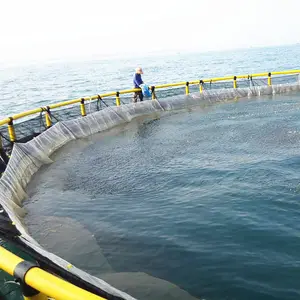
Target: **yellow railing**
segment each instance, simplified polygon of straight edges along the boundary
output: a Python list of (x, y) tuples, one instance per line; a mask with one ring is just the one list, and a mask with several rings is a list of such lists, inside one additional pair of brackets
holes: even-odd
[[(19, 282), (25, 299), (44, 300), (51, 298), (58, 300), (80, 300), (84, 299), (93, 300), (105, 300), (103, 298), (84, 290), (58, 277), (47, 272), (36, 266), (32, 266), (19, 257), (13, 254), (4, 248), (0, 246), (0, 269), (1, 269), (12, 276), (15, 276), (17, 282)], [(21, 279), (15, 273), (22, 274)]]
[[(120, 95), (133, 93), (141, 90), (139, 89), (129, 89), (115, 92), (111, 92), (93, 96), (80, 98), (49, 105), (50, 106), (42, 107), (38, 108), (14, 115), (10, 117), (0, 120), (0, 127), (8, 123), (8, 132), (11, 143), (16, 141), (16, 137), (14, 129), (13, 121), (32, 115), (43, 112), (45, 112), (46, 127), (50, 127), (52, 125), (51, 123), (50, 110), (71, 105), (73, 104), (80, 103), (80, 110), (82, 116), (86, 116), (85, 101), (99, 100), (103, 98), (110, 97), (115, 97), (117, 106), (121, 105)], [(155, 100), (156, 98), (155, 94), (155, 90), (159, 89), (163, 89), (173, 87), (185, 87), (185, 93), (189, 95), (189, 86), (194, 85), (199, 85), (199, 90), (201, 94), (204, 89), (203, 83), (211, 83), (227, 81), (233, 81), (233, 88), (237, 88), (237, 79), (245, 79), (261, 77), (268, 77), (268, 85), (271, 86), (272, 84), (272, 76), (282, 75), (286, 75), (299, 74), (300, 70), (288, 70), (286, 71), (281, 71), (260, 73), (248, 75), (229, 76), (198, 80), (173, 83), (167, 84), (163, 84), (150, 87), (152, 95), (152, 99)]]

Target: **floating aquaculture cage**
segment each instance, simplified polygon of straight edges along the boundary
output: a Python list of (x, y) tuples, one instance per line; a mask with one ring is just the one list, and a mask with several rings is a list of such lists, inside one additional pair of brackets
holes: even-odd
[(136, 103), (131, 102), (132, 94), (140, 89), (125, 90), (75, 99), (31, 110), (12, 116), (0, 121), (0, 161), (5, 168), (0, 181), (0, 235), (1, 239), (15, 245), (32, 258), (31, 262), (22, 259), (3, 247), (0, 247), (0, 269), (14, 277), (20, 285), (23, 294), (26, 299), (92, 299), (134, 299), (133, 297), (121, 291), (102, 280), (85, 272), (44, 248), (30, 236), (23, 221), (25, 211), (21, 204), (26, 197), (26, 188), (32, 177), (43, 165), (52, 163), (51, 155), (71, 140), (83, 138), (128, 122), (137, 117), (168, 111), (185, 109), (195, 106), (203, 106), (248, 97), (300, 91), (299, 70), (287, 71), (204, 79), (159, 85), (150, 87), (151, 99)]

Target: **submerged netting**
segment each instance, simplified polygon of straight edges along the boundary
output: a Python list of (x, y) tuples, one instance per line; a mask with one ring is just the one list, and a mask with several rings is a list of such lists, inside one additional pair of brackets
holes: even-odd
[[(207, 89), (201, 94), (191, 94), (187, 96), (176, 96), (149, 101), (118, 106), (110, 106), (90, 114), (83, 118), (71, 119), (58, 122), (48, 130), (42, 132), (35, 138), (25, 143), (16, 143), (13, 148), (12, 155), (6, 170), (0, 182), (0, 203), (4, 210), (1, 213), (0, 236), (15, 243), (31, 254), (40, 264), (44, 268), (89, 291), (109, 299), (135, 299), (129, 295), (115, 288), (99, 278), (93, 276), (70, 264), (63, 259), (41, 247), (38, 242), (31, 237), (23, 223), (24, 210), (21, 203), (26, 197), (26, 188), (32, 177), (43, 165), (51, 163), (50, 155), (70, 141), (86, 137), (124, 123), (128, 122), (137, 117), (167, 111), (184, 109), (195, 106), (204, 106), (233, 99), (247, 97), (263, 95), (269, 95), (300, 90), (300, 82), (291, 84), (282, 84), (270, 86), (256, 86), (234, 89)], [(15, 226), (11, 225), (13, 220)]]

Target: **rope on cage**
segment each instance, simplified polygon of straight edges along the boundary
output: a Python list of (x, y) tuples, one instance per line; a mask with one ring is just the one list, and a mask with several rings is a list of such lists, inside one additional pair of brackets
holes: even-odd
[(51, 119), (52, 119), (52, 118), (56, 120), (56, 122), (59, 122), (59, 119), (54, 115), (50, 109), (50, 108), (48, 105), (46, 108), (49, 115), (50, 115)]
[(255, 81), (254, 83), (253, 78), (251, 74), (250, 76), (250, 81), (253, 87), (255, 86)]
[[(43, 131), (47, 129), (47, 128), (43, 120), (43, 112), (47, 110), (43, 107), (41, 107), (42, 111), (40, 112), (39, 119), (40, 128), (39, 132), (41, 133)], [(44, 127), (42, 131), (42, 126)]]
[[(106, 107), (109, 107), (109, 105), (102, 99), (100, 95), (98, 95), (98, 101), (100, 101), (100, 105), (102, 102)], [(102, 109), (102, 105), (101, 104), (101, 109)]]
[(97, 99), (96, 104), (97, 111), (102, 110), (102, 101), (100, 100), (102, 100), (100, 95), (97, 95)]

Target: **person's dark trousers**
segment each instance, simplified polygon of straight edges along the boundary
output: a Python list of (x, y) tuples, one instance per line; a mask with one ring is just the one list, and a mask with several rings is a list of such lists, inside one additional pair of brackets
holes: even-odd
[(134, 93), (133, 102), (135, 102), (136, 103), (139, 97), (140, 101), (143, 101), (143, 95), (142, 91), (139, 91)]

